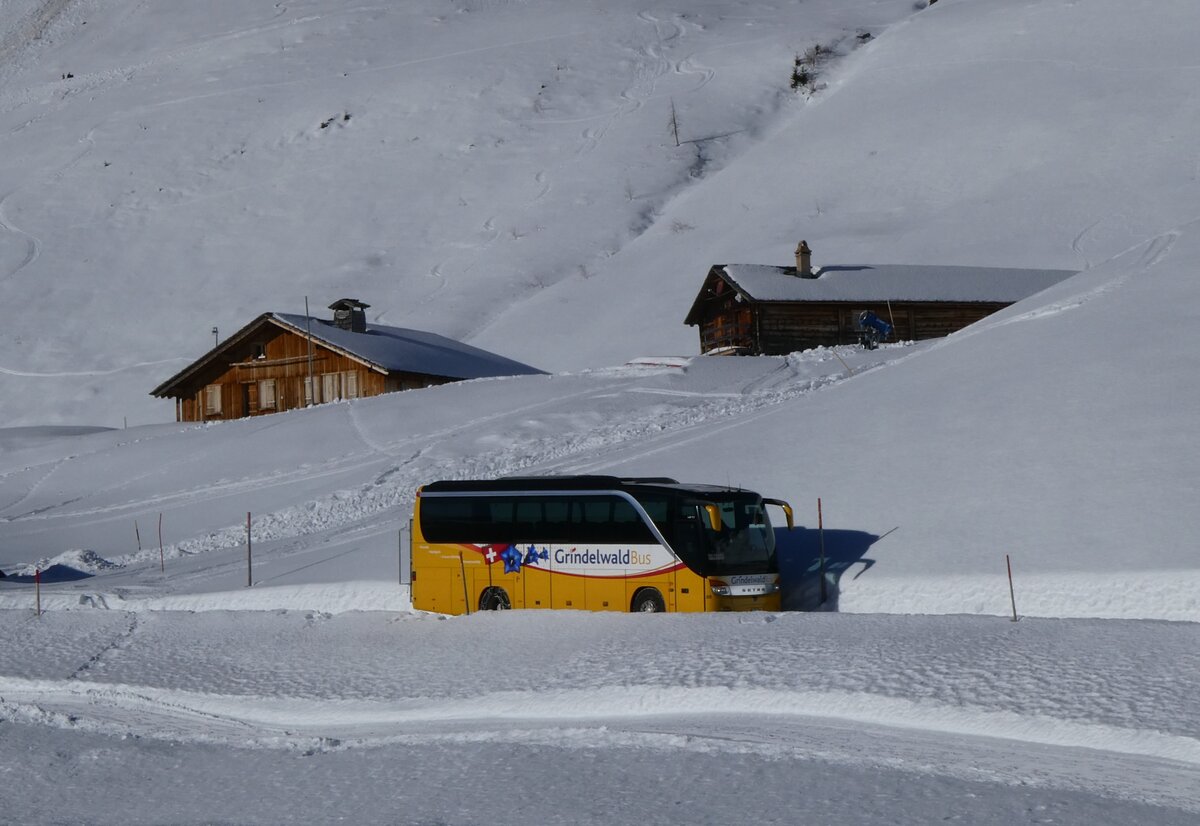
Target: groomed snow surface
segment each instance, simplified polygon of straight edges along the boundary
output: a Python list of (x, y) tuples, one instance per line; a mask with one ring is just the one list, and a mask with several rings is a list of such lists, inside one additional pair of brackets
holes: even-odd
[(280, 612), (88, 612), (82, 624), (77, 613), (0, 612), (0, 728), (5, 758), (0, 800), (10, 822), (163, 823), (732, 823), (1195, 823), (1200, 811), (1195, 790), (1200, 767), (1200, 702), (1191, 686), (1197, 657), (1193, 627), (1116, 621), (1055, 621), (816, 614), (681, 616), (517, 612), (448, 619), (417, 614)]
[[(13, 1), (0, 4), (0, 292), (10, 312), (1, 331), (0, 544), (0, 822), (40, 824), (479, 824), (740, 823), (1195, 824), (1200, 822), (1200, 475), (1198, 352), (1200, 208), (1194, 136), (1200, 129), (1193, 1), (960, 0), (872, 2), (419, 2), (350, 7), (328, 2), (208, 5)], [(520, 473), (612, 473), (742, 485), (795, 504), (799, 527), (779, 531), (788, 612), (671, 617), (522, 611), (448, 618), (413, 612), (399, 569), (416, 487), (432, 480)], [(759, 360), (695, 357), (695, 332), (679, 323), (712, 263), (786, 265), (800, 236), (814, 247), (814, 265), (929, 265), (1074, 269), (1082, 272), (943, 341), (815, 350)], [(304, 295), (368, 301), (378, 322), (448, 334), (554, 373), (480, 380), (220, 424), (172, 424), (147, 391), (211, 346), (210, 325), (231, 331), (263, 311), (300, 312)], [(785, 85), (794, 56), (817, 42), (829, 47), (816, 91), (794, 95)], [(829, 563), (823, 605), (816, 561), (823, 546)], [(666, 130), (673, 105), (685, 132), (680, 146)]]

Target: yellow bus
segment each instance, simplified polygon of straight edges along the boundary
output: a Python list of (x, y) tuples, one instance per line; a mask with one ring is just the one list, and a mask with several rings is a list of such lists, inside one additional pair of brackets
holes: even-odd
[(451, 615), (512, 608), (547, 608), (645, 612), (779, 610), (781, 600), (774, 534), (765, 505), (782, 507), (790, 530), (794, 526), (790, 505), (747, 490), (707, 485), (687, 485), (668, 478), (620, 478), (609, 476), (546, 476), (477, 481), (438, 481), (418, 489), (411, 535), (411, 591), (413, 608)]

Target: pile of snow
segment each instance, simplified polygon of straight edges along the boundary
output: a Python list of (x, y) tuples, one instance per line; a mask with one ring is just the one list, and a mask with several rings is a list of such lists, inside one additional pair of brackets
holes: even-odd
[(7, 572), (10, 577), (32, 577), (39, 572), (48, 582), (58, 578), (78, 578), (118, 570), (123, 565), (110, 561), (91, 550), (81, 549), (72, 549), (52, 557), (44, 557), (35, 562), (17, 564)]

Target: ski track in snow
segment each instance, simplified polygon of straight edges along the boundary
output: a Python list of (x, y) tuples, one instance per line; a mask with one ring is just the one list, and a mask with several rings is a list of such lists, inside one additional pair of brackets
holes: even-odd
[[(1092, 301), (1114, 292), (1132, 279), (1135, 273), (1126, 272), (1102, 283), (1084, 292), (1065, 300), (1049, 303), (1032, 310), (993, 323), (980, 325), (977, 329), (969, 329), (958, 332), (960, 339), (970, 335), (974, 335), (990, 327), (1001, 327), (1011, 324), (1037, 320), (1058, 315), (1079, 308)], [(1138, 260), (1139, 272), (1144, 272), (1151, 269), (1167, 255), (1179, 237), (1180, 232), (1167, 232), (1153, 239), (1149, 242), (1140, 244), (1125, 251), (1124, 255), (1145, 248)]]
[(34, 236), (12, 225), (5, 216), (5, 203), (14, 193), (14, 189), (0, 198), (0, 234), (7, 233), (16, 236), (26, 244), (26, 251), (22, 261), (21, 261), (7, 273), (0, 276), (0, 281), (11, 279), (27, 267), (35, 262), (41, 253), (41, 242)]
[(178, 357), (169, 359), (145, 362), (139, 362), (107, 370), (80, 371), (41, 372), (17, 370), (0, 366), (0, 373), (18, 377), (41, 378), (88, 377), (99, 377), (112, 375), (141, 368), (188, 361), (186, 357)]

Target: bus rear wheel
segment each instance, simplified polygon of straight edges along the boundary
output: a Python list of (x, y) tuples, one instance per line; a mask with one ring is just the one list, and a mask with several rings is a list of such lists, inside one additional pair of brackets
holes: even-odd
[(489, 587), (482, 592), (479, 602), (479, 610), (486, 611), (490, 611), (507, 610), (511, 608), (511, 604), (508, 595), (502, 588), (496, 587)]
[(631, 612), (660, 613), (665, 611), (665, 604), (661, 595), (657, 589), (651, 588), (643, 588), (635, 593), (631, 606)]

